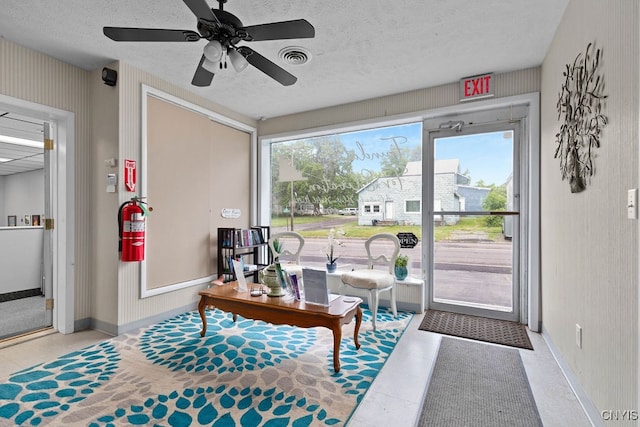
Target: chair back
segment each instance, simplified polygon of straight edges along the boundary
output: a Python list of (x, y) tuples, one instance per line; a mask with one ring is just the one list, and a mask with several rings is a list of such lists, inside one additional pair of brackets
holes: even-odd
[(373, 269), (375, 265), (385, 265), (388, 269), (389, 274), (393, 274), (394, 270), (395, 262), (400, 250), (400, 244), (399, 239), (395, 235), (388, 233), (381, 233), (371, 236), (365, 243), (365, 247), (367, 252), (368, 262), (368, 268)]
[[(268, 245), (274, 258), (278, 258), (283, 255), (286, 256), (290, 256), (294, 258), (296, 264), (300, 265), (300, 254), (304, 244), (304, 238), (299, 233), (286, 231), (286, 232), (275, 233), (269, 237)], [(275, 244), (276, 239), (279, 242), (280, 251), (276, 251)]]

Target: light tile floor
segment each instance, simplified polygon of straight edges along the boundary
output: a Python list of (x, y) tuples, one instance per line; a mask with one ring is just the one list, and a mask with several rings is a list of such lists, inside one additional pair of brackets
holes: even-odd
[[(416, 315), (355, 413), (349, 423), (349, 427), (366, 427), (388, 425), (400, 427), (414, 427), (419, 417), (420, 408), (437, 353), (441, 335), (418, 330), (422, 316)], [(529, 333), (535, 350), (520, 350), (521, 355), (544, 427), (564, 426), (583, 427), (592, 426), (565, 379), (541, 335)], [(67, 335), (46, 331), (31, 336), (9, 341), (0, 342), (0, 381), (9, 374), (95, 343), (110, 337), (100, 332), (89, 330)]]
[[(415, 315), (412, 321), (350, 421), (349, 427), (366, 427), (382, 425), (407, 426), (415, 426), (419, 418), (421, 408), (442, 335), (418, 330), (423, 315)], [(535, 350), (519, 350), (544, 427), (590, 427), (591, 424), (561, 371), (542, 336), (536, 333), (528, 333)]]

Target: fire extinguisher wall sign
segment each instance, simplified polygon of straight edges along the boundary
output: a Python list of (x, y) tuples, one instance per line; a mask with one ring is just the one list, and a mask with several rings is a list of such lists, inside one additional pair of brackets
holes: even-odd
[(135, 192), (136, 188), (136, 161), (134, 160), (125, 159), (124, 163), (124, 167), (125, 171), (124, 170), (125, 177), (124, 181), (126, 190), (129, 192)]
[(144, 261), (145, 243), (146, 211), (142, 205), (143, 202), (136, 198), (121, 204), (118, 214), (119, 233), (120, 235), (119, 250), (121, 253), (121, 260), (127, 262)]

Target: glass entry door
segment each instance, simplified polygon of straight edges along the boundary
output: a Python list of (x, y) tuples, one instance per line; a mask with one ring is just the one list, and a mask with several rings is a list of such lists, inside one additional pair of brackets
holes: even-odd
[(438, 130), (429, 132), (428, 154), (431, 180), (427, 194), (431, 199), (430, 219), (424, 225), (431, 227), (432, 249), (429, 255), (429, 308), (515, 321), (518, 320), (520, 290), (518, 277), (519, 207), (519, 195), (513, 190), (519, 188), (518, 163), (514, 161), (518, 156), (519, 127), (517, 122), (506, 122), (488, 125), (470, 125), (459, 122), (444, 122)]

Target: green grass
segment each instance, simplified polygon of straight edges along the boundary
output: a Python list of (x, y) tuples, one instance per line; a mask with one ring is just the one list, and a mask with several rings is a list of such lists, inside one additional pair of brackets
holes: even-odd
[(492, 227), (488, 227), (485, 222), (487, 217), (476, 217), (472, 218), (461, 218), (457, 224), (453, 225), (444, 225), (435, 227), (435, 241), (449, 240), (454, 233), (455, 232), (485, 232), (490, 240), (502, 240), (503, 238), (501, 226)]
[[(328, 219), (336, 217), (331, 215), (327, 215), (323, 216), (294, 216), (294, 225), (301, 224), (305, 224), (323, 222)], [(271, 227), (282, 227), (287, 226), (290, 222), (290, 216), (280, 216), (276, 217), (271, 217)]]
[[(366, 239), (377, 233), (386, 233), (397, 234), (401, 232), (410, 232), (416, 235), (422, 241), (422, 227), (418, 225), (376, 226), (359, 226), (356, 217), (351, 221), (336, 227), (337, 239), (353, 238), (362, 239)], [(501, 226), (489, 227), (485, 224), (486, 217), (476, 217), (472, 218), (461, 218), (457, 224), (453, 225), (445, 225), (435, 227), (435, 241), (449, 240), (455, 232), (485, 232), (490, 240), (503, 240), (503, 236)], [(336, 218), (346, 218), (343, 216), (325, 215), (323, 216), (298, 216), (294, 218), (294, 230), (296, 225), (315, 223), (321, 223), (329, 219)], [(304, 229), (298, 232), (305, 238), (326, 238), (329, 232), (330, 226), (327, 225), (326, 229), (305, 231)], [(271, 225), (283, 227), (287, 225), (288, 217), (277, 217), (271, 219)]]

